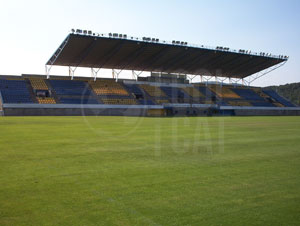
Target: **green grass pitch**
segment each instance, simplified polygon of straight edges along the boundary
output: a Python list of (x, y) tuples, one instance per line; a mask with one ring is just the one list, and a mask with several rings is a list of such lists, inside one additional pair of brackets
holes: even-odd
[(73, 225), (253, 225), (299, 225), (300, 219), (300, 117), (263, 117), (165, 118), (107, 117), (0, 117), (0, 225)]

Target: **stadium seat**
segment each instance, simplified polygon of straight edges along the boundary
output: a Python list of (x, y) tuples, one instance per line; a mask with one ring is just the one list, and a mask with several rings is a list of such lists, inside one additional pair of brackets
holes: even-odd
[(282, 105), (286, 106), (287, 107), (294, 107), (296, 106), (289, 101), (279, 95), (273, 90), (263, 90), (264, 93), (268, 95), (274, 99)]
[(155, 105), (155, 104), (152, 100), (148, 99), (141, 99), (143, 100), (138, 100), (139, 104), (144, 105)]
[(177, 87), (164, 86), (162, 87), (161, 88), (167, 96), (171, 99), (190, 99), (190, 96), (184, 92), (184, 91)]
[(60, 103), (65, 104), (98, 104), (98, 101), (96, 99), (84, 98), (70, 98), (62, 97), (64, 98), (59, 98)]
[(249, 88), (231, 88), (234, 92), (238, 94), (242, 99), (254, 101), (265, 101), (264, 98), (259, 95), (253, 90)]
[(29, 78), (29, 80), (33, 89), (36, 90), (48, 90), (48, 87), (45, 81), (43, 80), (45, 79), (35, 78)]
[(209, 87), (213, 92), (217, 94), (217, 96), (221, 98), (225, 98), (240, 99), (241, 97), (231, 90), (229, 87), (223, 86), (222, 87), (220, 86), (212, 85), (214, 86), (209, 86)]
[(145, 90), (148, 94), (149, 96), (156, 97), (166, 97), (165, 93), (159, 88), (161, 87), (148, 85), (147, 84), (143, 84), (139, 86), (141, 87), (141, 88)]
[(246, 101), (229, 101), (227, 102), (229, 106), (252, 106), (250, 102)]
[(99, 80), (95, 81), (90, 81), (89, 83), (92, 88), (93, 91), (98, 95), (114, 95), (125, 96), (129, 96), (128, 92), (126, 91), (120, 83), (116, 82), (113, 80)]
[(194, 86), (197, 90), (199, 90), (201, 94), (204, 94), (202, 95), (206, 98), (204, 99), (211, 99), (212, 97), (216, 98), (215, 92), (214, 94), (208, 87), (203, 85), (198, 85), (198, 84)]
[(128, 98), (124, 99), (126, 98), (121, 99), (109, 98), (101, 98), (101, 100), (103, 103), (104, 104), (120, 105), (134, 105), (138, 103), (133, 99), (126, 99)]
[(41, 97), (37, 97), (38, 103), (41, 104), (56, 104), (56, 102), (54, 98), (48, 97), (43, 98)]
[(193, 87), (182, 87), (183, 90), (189, 95), (194, 98), (198, 98), (203, 97), (205, 96), (197, 89)]
[(52, 80), (50, 79), (49, 81), (57, 96), (58, 95), (64, 95), (75, 96), (73, 95), (80, 96), (90, 96), (91, 94), (90, 90), (86, 82), (81, 81), (63, 80)]
[(144, 89), (143, 91), (137, 84), (124, 84), (124, 85), (130, 93), (134, 95), (135, 96), (140, 96), (144, 97), (145, 95)]
[(21, 79), (0, 79), (0, 90), (3, 101), (3, 103), (34, 103), (34, 102), (31, 97), (28, 86), (27, 85), (25, 80)]
[(169, 100), (165, 99), (157, 99), (154, 101), (158, 104), (165, 104), (170, 103)]
[(263, 101), (252, 101), (250, 102), (253, 106), (260, 107), (276, 107), (276, 106), (269, 102)]

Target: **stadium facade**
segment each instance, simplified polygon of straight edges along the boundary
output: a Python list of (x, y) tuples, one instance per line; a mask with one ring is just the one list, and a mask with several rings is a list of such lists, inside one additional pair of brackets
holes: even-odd
[[(271, 90), (250, 86), (251, 82), (284, 65), (288, 61), (288, 56), (276, 56), (264, 53), (254, 53), (250, 51), (240, 50), (236, 51), (226, 47), (219, 47), (215, 48), (191, 45), (186, 42), (174, 41), (170, 42), (162, 41), (158, 39), (145, 37), (141, 39), (117, 33), (105, 35), (83, 30), (73, 30), (46, 63), (46, 75), (0, 76), (0, 114), (7, 116), (40, 115), (113, 115), (136, 116), (203, 116), (226, 115), (230, 116), (239, 115), (300, 115), (300, 108)], [(50, 71), (53, 66), (69, 66), (69, 76), (51, 76)], [(92, 77), (75, 77), (75, 72), (78, 67), (91, 67)], [(97, 77), (101, 68), (112, 69), (113, 75), (111, 79)], [(124, 70), (131, 70), (133, 75), (134, 79), (119, 79), (118, 75)], [(144, 71), (151, 72), (151, 77), (138, 77)], [(201, 82), (195, 83), (190, 82), (199, 75)], [(211, 78), (215, 79), (214, 83), (210, 82)]]

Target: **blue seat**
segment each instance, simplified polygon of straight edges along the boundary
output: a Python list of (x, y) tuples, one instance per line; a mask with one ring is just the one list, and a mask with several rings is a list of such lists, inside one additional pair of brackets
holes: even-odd
[(204, 86), (195, 86), (195, 88), (199, 90), (205, 97), (207, 99), (211, 99), (212, 97), (216, 98), (216, 95), (208, 88)]
[(144, 96), (144, 93), (137, 85), (133, 84), (125, 84), (124, 83), (125, 89), (126, 87), (129, 92), (134, 94), (135, 95), (139, 95)]
[(296, 106), (289, 101), (282, 97), (273, 90), (263, 90), (264, 93), (268, 95), (274, 99), (278, 102), (282, 104), (287, 107), (294, 107)]
[(79, 96), (87, 96), (91, 95), (91, 92), (87, 84), (88, 83), (86, 83), (82, 81), (62, 80), (50, 80), (50, 83), (52, 87), (55, 91), (57, 95)]
[(243, 89), (239, 88), (230, 88), (241, 97), (246, 100), (259, 101), (264, 101), (264, 99), (251, 89), (241, 88)]
[(178, 98), (187, 99), (191, 97), (188, 95), (179, 88), (177, 87), (166, 87), (164, 86), (160, 88), (165, 92), (165, 93), (168, 97), (173, 98)]
[(93, 99), (87, 99), (89, 98), (84, 99), (78, 98), (60, 98), (59, 101), (60, 99), (60, 103), (65, 104), (98, 104), (97, 100)]
[(22, 80), (12, 80), (0, 79), (0, 90), (2, 97), (4, 103), (34, 103), (32, 99), (27, 86), (26, 81)]
[(275, 107), (273, 104), (265, 101), (263, 102), (253, 101), (249, 102), (251, 103), (251, 105), (258, 107)]
[(143, 99), (138, 101), (140, 103), (138, 104), (145, 105), (155, 105), (155, 103), (151, 100), (147, 99)]

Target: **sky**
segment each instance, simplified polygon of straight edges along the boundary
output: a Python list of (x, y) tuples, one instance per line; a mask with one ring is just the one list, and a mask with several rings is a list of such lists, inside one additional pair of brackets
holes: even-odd
[[(36, 0), (17, 1), (13, 0), (0, 0), (0, 75), (45, 74), (45, 64), (73, 27), (90, 30), (99, 33), (120, 33), (138, 37), (154, 37), (164, 40), (180, 40), (195, 44), (211, 46), (224, 46), (236, 49), (244, 49), (256, 52), (265, 52), (280, 55), (288, 55), (290, 58), (284, 66), (257, 80), (252, 84), (259, 86), (277, 85), (296, 82), (300, 82), (300, 0), (294, 0), (184, 0), (122, 0), (87, 0), (83, 1), (73, 0), (54, 0), (50, 1)], [(51, 70), (52, 74), (68, 75), (68, 69), (57, 67)], [(79, 70), (74, 74), (89, 76), (91, 70)], [(98, 72), (104, 74), (108, 75), (106, 70)]]

